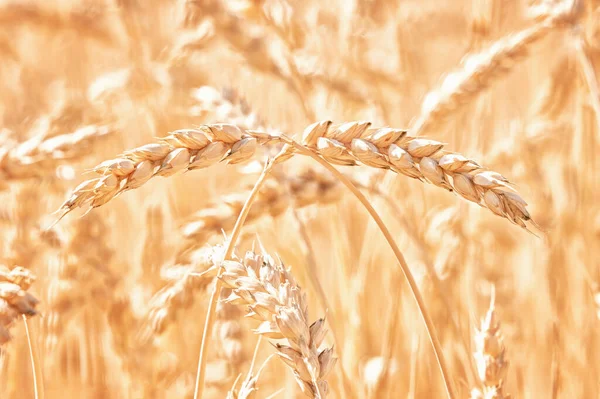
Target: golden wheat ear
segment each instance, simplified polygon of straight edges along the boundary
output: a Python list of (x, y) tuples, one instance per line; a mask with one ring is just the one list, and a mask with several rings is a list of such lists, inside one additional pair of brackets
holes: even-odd
[[(478, 204), (528, 230), (527, 224), (531, 219), (526, 202), (511, 185), (508, 179), (497, 172), (483, 168), (480, 163), (460, 154), (444, 151), (444, 143), (429, 139), (407, 136), (406, 130), (389, 128), (372, 128), (369, 122), (359, 121), (333, 125), (331, 121), (321, 121), (308, 126), (303, 132), (302, 145), (332, 164), (351, 166), (363, 165), (369, 167), (388, 170), (429, 183), (449, 191), (454, 191), (467, 200)], [(85, 181), (77, 187), (60, 208), (67, 213), (86, 204), (94, 208), (106, 204), (122, 192), (140, 187), (153, 177), (160, 176), (167, 177), (186, 170), (205, 168), (220, 162), (235, 164), (247, 161), (253, 158), (260, 145), (285, 141), (283, 136), (248, 130), (229, 124), (202, 125), (197, 129), (187, 129), (175, 131), (157, 143), (152, 143), (126, 151), (118, 158), (103, 162), (94, 169), (101, 177)], [(287, 145), (276, 158), (276, 162), (282, 162), (295, 155), (296, 151)]]

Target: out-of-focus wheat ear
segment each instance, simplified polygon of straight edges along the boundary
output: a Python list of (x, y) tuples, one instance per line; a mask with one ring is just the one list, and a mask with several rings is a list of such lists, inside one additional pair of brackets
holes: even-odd
[(11, 270), (4, 265), (0, 265), (0, 346), (9, 342), (11, 338), (9, 330), (18, 318), (35, 316), (38, 313), (36, 309), (39, 302), (34, 296), (27, 291), (36, 278), (29, 270), (22, 267), (16, 267)]
[(34, 29), (48, 29), (48, 31), (69, 32), (75, 32), (83, 38), (94, 40), (106, 45), (112, 45), (116, 40), (117, 36), (108, 22), (108, 13), (106, 8), (97, 3), (92, 3), (66, 11), (61, 11), (44, 3), (33, 3), (17, 1), (4, 2), (0, 7), (0, 25), (7, 26), (14, 24), (25, 25)]
[[(305, 168), (297, 174), (282, 174), (280, 178), (267, 181), (259, 193), (247, 218), (246, 224), (256, 222), (265, 217), (279, 217), (291, 207), (298, 209), (313, 205), (324, 205), (340, 200), (342, 192), (341, 184), (327, 174), (323, 173), (312, 168)], [(210, 238), (220, 235), (223, 231), (228, 232), (233, 228), (238, 214), (242, 208), (247, 196), (247, 192), (224, 195), (214, 204), (194, 214), (182, 225), (181, 230), (185, 242), (178, 255), (183, 255), (189, 251), (200, 247), (207, 243)]]
[(506, 359), (506, 349), (504, 345), (503, 337), (500, 331), (500, 324), (495, 311), (495, 290), (493, 289), (488, 311), (481, 323), (481, 327), (476, 331), (475, 340), (475, 350), (474, 355), (477, 369), (477, 373), (481, 384), (481, 389), (476, 388), (472, 391), (471, 399), (509, 399), (510, 395), (503, 393), (504, 381), (509, 367), (509, 363)]
[(469, 54), (462, 60), (462, 68), (447, 75), (439, 88), (427, 94), (421, 106), (421, 113), (411, 127), (411, 134), (415, 135), (432, 134), (444, 123), (446, 119), (490, 86), (494, 81), (510, 72), (517, 62), (527, 57), (533, 44), (541, 40), (550, 32), (559, 27), (564, 27), (566, 22), (573, 14), (573, 9), (565, 8), (554, 12), (533, 26), (501, 38), (487, 49), (475, 54)]
[(80, 128), (71, 133), (59, 135), (46, 139), (41, 135), (36, 136), (9, 149), (0, 152), (0, 175), (4, 180), (15, 181), (53, 175), (59, 165), (83, 159), (91, 153), (96, 144), (115, 131), (108, 126), (89, 125)]
[(176, 323), (181, 314), (183, 314), (192, 306), (195, 295), (210, 284), (216, 274), (215, 265), (223, 254), (219, 246), (202, 248), (194, 252), (190, 260), (192, 264), (171, 266), (161, 271), (161, 276), (169, 282), (155, 294), (151, 299), (143, 334), (155, 334), (159, 335), (165, 332), (168, 327)]

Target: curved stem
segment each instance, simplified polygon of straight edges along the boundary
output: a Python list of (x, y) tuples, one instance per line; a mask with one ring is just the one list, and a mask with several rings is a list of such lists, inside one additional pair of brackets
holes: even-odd
[[(217, 301), (222, 285), (220, 278), (223, 269), (220, 267), (210, 299), (202, 337), (195, 384), (194, 399), (201, 398), (203, 393), (206, 364), (206, 351), (210, 344), (211, 335), (210, 332), (214, 323), (214, 317)], [(250, 209), (257, 195), (275, 163), (275, 160), (266, 162), (264, 170), (255, 184), (238, 217), (226, 247), (223, 259), (226, 260), (232, 257), (234, 247)]]
[(433, 322), (428, 313), (423, 299), (416, 282), (410, 270), (402, 253), (394, 241), (392, 236), (381, 218), (366, 198), (347, 177), (313, 151), (297, 143), (293, 140), (281, 135), (280, 140), (292, 147), (298, 152), (311, 157), (325, 167), (351, 191), (363, 205), (378, 226), (394, 253), (409, 284), (412, 293), (417, 303), (421, 315), (424, 321), (442, 376), (443, 381), (449, 398), (452, 399), (456, 398), (450, 377), (449, 371), (445, 362), (440, 342), (437, 336)]

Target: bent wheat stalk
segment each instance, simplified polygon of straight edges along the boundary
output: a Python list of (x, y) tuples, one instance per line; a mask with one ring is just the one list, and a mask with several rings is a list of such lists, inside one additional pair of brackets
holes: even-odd
[(381, 218), (367, 199), (347, 177), (341, 173), (314, 150), (312, 151), (308, 149), (288, 138), (282, 137), (282, 139), (287, 145), (278, 158), (285, 159), (285, 155), (288, 154), (294, 150), (313, 158), (327, 169), (342, 182), (363, 205), (377, 225), (394, 253), (401, 267), (401, 269), (408, 283), (426, 327), (427, 332), (431, 342), (446, 390), (448, 398), (452, 399), (456, 398), (452, 382), (447, 365), (444, 359), (443, 352), (432, 320), (428, 312), (415, 280), (410, 270), (402, 253), (396, 244), (390, 232)]
[[(360, 163), (367, 166), (390, 170), (421, 181), (426, 181), (450, 191), (455, 191), (461, 196), (526, 229), (531, 217), (526, 208), (527, 204), (511, 185), (507, 178), (496, 172), (485, 169), (476, 162), (460, 154), (442, 151), (444, 143), (432, 140), (407, 136), (405, 130), (390, 128), (372, 128), (369, 122), (350, 122), (335, 126), (328, 120), (309, 125), (304, 131), (302, 145), (320, 155), (329, 163), (344, 165), (356, 165)], [(179, 130), (162, 139), (156, 144), (148, 144), (123, 153), (121, 157), (101, 163), (93, 170), (102, 176), (81, 183), (59, 209), (62, 217), (76, 208), (88, 205), (95, 207), (103, 205), (124, 191), (137, 188), (155, 176), (170, 176), (180, 171), (199, 169), (224, 161), (233, 164), (251, 159), (259, 145), (284, 141), (281, 136), (241, 128), (227, 124), (201, 125), (198, 129)], [(292, 156), (293, 151), (278, 159), (279, 163)]]

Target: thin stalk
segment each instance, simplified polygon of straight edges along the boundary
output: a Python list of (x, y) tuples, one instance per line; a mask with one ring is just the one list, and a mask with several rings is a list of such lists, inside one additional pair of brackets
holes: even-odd
[(276, 397), (276, 396), (284, 391), (284, 388), (282, 388), (280, 389), (267, 397), (264, 399), (272, 399)]
[(258, 354), (259, 348), (262, 340), (262, 336), (261, 334), (258, 338), (253, 355), (249, 369), (249, 375), (252, 374), (254, 367)]
[[(211, 336), (210, 332), (214, 323), (214, 318), (217, 302), (217, 298), (222, 287), (222, 283), (220, 279), (223, 269), (220, 267), (211, 296), (205, 322), (199, 356), (194, 394), (194, 399), (201, 398), (203, 393), (206, 367), (206, 352), (210, 344)], [(264, 182), (275, 164), (276, 157), (273, 161), (267, 161), (264, 169), (254, 186), (237, 219), (226, 248), (223, 260), (229, 260), (233, 253), (234, 246), (241, 232), (242, 227), (253, 203)]]
[(23, 320), (28, 344), (32, 370), (32, 375), (34, 387), (34, 398), (39, 399), (38, 382), (36, 368), (36, 364), (30, 331), (29, 330), (26, 316), (22, 315)]
[(436, 333), (433, 322), (426, 308), (424, 301), (417, 284), (410, 270), (402, 253), (396, 244), (390, 232), (381, 218), (366, 198), (347, 177), (313, 151), (297, 143), (293, 140), (281, 135), (280, 140), (292, 147), (295, 151), (311, 157), (325, 167), (351, 191), (363, 205), (380, 229), (395, 255), (401, 267), (403, 274), (408, 282), (426, 327), (441, 373), (442, 379), (446, 389), (448, 398), (452, 399), (456, 398), (450, 377), (449, 371), (444, 358), (441, 345)]
[(420, 336), (415, 332), (412, 339), (410, 359), (409, 385), (409, 391), (406, 399), (416, 399), (417, 377), (418, 355), (420, 344)]

